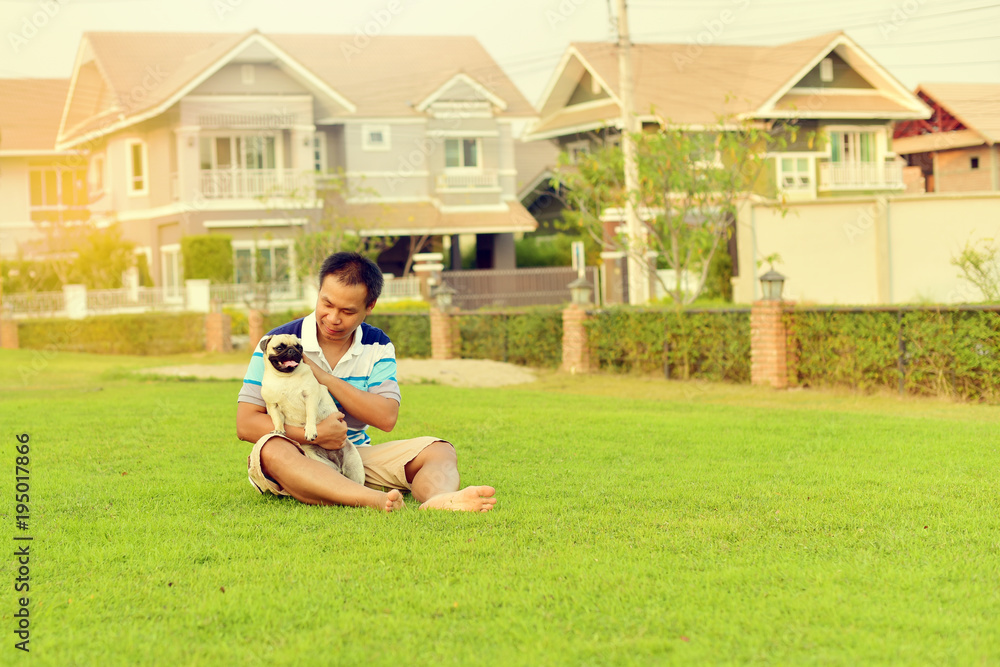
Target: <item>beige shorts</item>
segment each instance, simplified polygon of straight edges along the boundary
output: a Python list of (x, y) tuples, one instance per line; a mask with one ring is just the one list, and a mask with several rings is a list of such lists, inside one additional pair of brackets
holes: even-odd
[[(361, 456), (365, 471), (365, 486), (384, 491), (391, 489), (410, 491), (410, 484), (406, 479), (405, 466), (411, 461), (425, 448), (435, 442), (448, 442), (438, 438), (427, 436), (410, 439), (386, 442), (381, 444), (357, 448)], [(269, 492), (276, 495), (291, 495), (263, 472), (260, 460), (260, 453), (264, 444), (271, 438), (282, 438), (293, 444), (301, 452), (299, 445), (291, 439), (270, 432), (258, 440), (248, 458), (248, 472), (249, 480), (260, 493)]]

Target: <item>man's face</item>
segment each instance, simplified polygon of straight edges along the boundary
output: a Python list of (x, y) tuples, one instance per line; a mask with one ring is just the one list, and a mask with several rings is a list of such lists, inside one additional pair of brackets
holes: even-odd
[(366, 305), (367, 297), (367, 288), (362, 284), (347, 286), (337, 276), (329, 275), (324, 278), (320, 287), (316, 310), (319, 342), (341, 343), (350, 340), (353, 333), (373, 309)]

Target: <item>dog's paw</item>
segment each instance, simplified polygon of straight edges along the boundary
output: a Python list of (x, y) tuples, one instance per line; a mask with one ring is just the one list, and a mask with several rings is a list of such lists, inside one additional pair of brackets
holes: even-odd
[(306, 439), (311, 442), (315, 440), (318, 436), (318, 431), (314, 429), (315, 430), (306, 430), (305, 435)]
[(286, 435), (286, 432), (282, 429), (275, 429), (270, 432), (270, 434), (284, 436)]

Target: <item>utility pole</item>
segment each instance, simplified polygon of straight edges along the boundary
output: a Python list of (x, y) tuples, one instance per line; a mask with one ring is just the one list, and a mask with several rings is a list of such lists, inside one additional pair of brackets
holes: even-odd
[(626, 4), (626, 0), (617, 0), (618, 49), (619, 65), (619, 88), (621, 103), (621, 133), (625, 175), (625, 218), (628, 248), (626, 254), (629, 300), (630, 305), (641, 305), (650, 301), (648, 265), (646, 258), (646, 234), (635, 207), (634, 197), (638, 187), (638, 168), (636, 156), (636, 147), (633, 135), (640, 130), (634, 111), (634, 82)]

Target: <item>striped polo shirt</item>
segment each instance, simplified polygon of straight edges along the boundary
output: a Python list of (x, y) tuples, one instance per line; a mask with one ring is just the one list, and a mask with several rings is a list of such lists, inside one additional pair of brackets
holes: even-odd
[[(335, 368), (331, 368), (321, 350), (317, 336), (316, 318), (314, 313), (272, 330), (266, 335), (283, 334), (293, 334), (301, 338), (304, 354), (322, 369), (347, 382), (357, 389), (379, 395), (400, 402), (401, 398), (396, 376), (396, 363), (394, 347), (387, 335), (379, 329), (364, 323), (355, 331), (352, 344)], [(238, 402), (246, 402), (266, 407), (261, 395), (261, 383), (265, 368), (264, 354), (257, 347), (252, 356), (238, 398)], [(348, 440), (357, 446), (366, 446), (370, 444), (370, 438), (366, 431), (369, 425), (349, 414), (345, 413)], [(340, 412), (344, 411), (340, 404), (334, 399)]]

